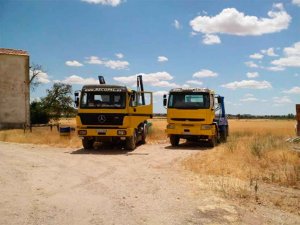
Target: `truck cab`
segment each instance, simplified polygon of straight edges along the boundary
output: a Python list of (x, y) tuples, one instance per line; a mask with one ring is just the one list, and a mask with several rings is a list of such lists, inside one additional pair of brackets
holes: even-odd
[[(95, 142), (104, 142), (113, 144), (118, 143), (124, 143), (127, 150), (134, 150), (138, 142), (142, 143), (146, 143), (147, 130), (149, 125), (147, 121), (153, 114), (152, 92), (145, 92), (139, 88), (137, 91), (129, 89), (125, 86), (101, 84), (96, 85), (87, 85), (83, 86), (81, 91), (75, 94), (75, 102), (78, 108), (78, 113), (76, 117), (77, 129), (78, 136), (82, 139), (83, 148), (88, 149), (92, 148)], [(142, 85), (142, 78), (140, 77), (140, 81)]]
[(216, 95), (214, 91), (206, 88), (176, 88), (171, 90), (170, 90), (168, 98), (164, 95), (164, 104), (167, 108), (167, 125), (166, 132), (170, 140), (172, 146), (177, 146), (181, 138), (192, 141), (207, 141), (211, 147), (215, 146), (221, 140), (225, 141), (228, 134), (228, 123), (225, 115), (224, 98), (221, 96)]

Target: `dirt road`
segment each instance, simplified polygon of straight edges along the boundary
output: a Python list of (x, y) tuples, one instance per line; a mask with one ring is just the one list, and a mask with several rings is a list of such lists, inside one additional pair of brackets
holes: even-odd
[[(180, 160), (198, 151), (193, 150), (179, 149), (175, 150), (170, 148), (165, 144), (139, 146), (134, 152), (125, 152), (114, 149), (86, 151), (81, 149), (57, 148), (36, 145), (4, 143), (0, 141), (0, 224), (71, 224), (105, 224), (110, 225), (139, 224), (167, 225), (172, 224), (253, 224), (268, 223), (268, 220), (258, 215), (254, 215), (221, 198), (201, 184), (201, 179), (196, 179), (194, 175), (180, 168)], [(278, 224), (290, 223), (296, 220), (288, 220), (288, 216), (281, 219)]]

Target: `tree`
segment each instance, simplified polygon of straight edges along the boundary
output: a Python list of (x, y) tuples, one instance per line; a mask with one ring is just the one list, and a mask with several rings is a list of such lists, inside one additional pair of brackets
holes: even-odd
[(72, 91), (72, 86), (68, 84), (58, 83), (54, 83), (54, 84), (51, 90), (47, 89), (47, 96), (44, 98), (42, 98), (41, 102), (44, 108), (49, 113), (50, 117), (56, 120), (63, 116), (69, 116), (74, 113), (74, 108), (72, 107), (73, 101), (71, 97)]
[(45, 109), (42, 103), (40, 102), (35, 101), (30, 104), (30, 116), (31, 124), (45, 124), (49, 122), (50, 118), (49, 114), (48, 113)]
[(29, 84), (32, 91), (34, 91), (41, 83), (38, 79), (39, 75), (44, 72), (42, 66), (38, 64), (32, 63), (30, 67), (30, 77)]

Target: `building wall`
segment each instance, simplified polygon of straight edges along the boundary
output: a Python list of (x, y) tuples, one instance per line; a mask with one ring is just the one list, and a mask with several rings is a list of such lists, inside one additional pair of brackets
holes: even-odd
[(7, 54), (0, 51), (0, 116), (0, 129), (15, 128), (22, 128), (24, 124), (28, 125), (30, 122), (30, 118), (29, 103), (30, 105), (29, 96), (29, 56), (24, 54)]

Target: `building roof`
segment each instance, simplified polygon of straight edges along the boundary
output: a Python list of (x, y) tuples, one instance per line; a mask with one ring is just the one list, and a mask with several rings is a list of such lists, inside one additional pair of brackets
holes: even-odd
[(24, 55), (28, 56), (28, 55), (27, 51), (14, 49), (0, 48), (0, 54), (11, 55)]

